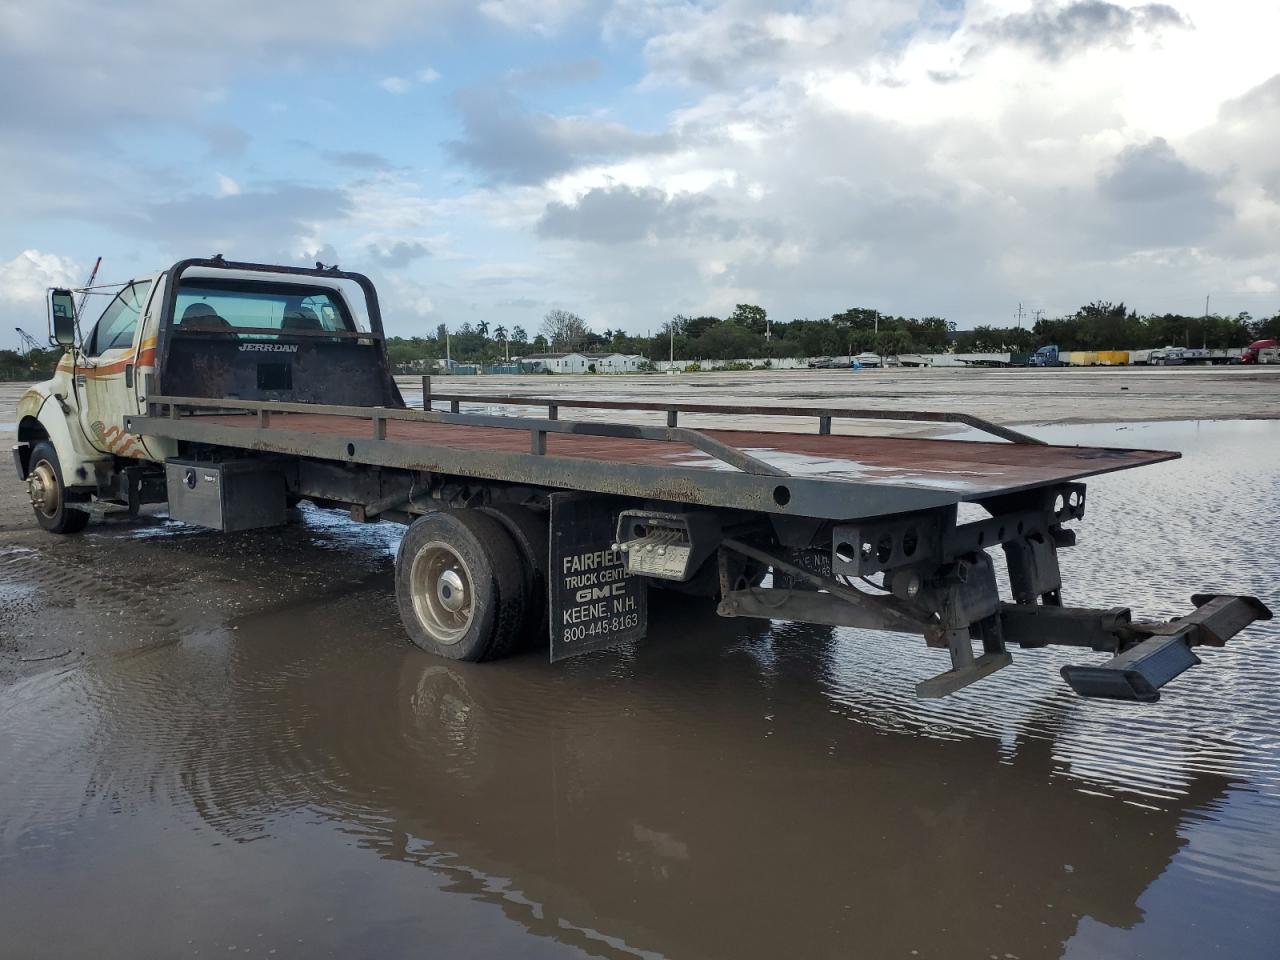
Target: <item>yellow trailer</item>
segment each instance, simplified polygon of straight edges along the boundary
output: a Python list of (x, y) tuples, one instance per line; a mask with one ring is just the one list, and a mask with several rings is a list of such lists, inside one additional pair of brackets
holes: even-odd
[(1100, 365), (1115, 366), (1121, 366), (1128, 365), (1130, 361), (1129, 351), (1099, 351), (1097, 354), (1097, 361)]

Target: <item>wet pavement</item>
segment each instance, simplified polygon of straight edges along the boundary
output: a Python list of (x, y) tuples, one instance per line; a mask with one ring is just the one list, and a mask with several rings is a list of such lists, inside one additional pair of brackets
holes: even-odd
[[(222, 536), (154, 518), (93, 524), (83, 537), (56, 538), (35, 532), (8, 480), (0, 510), (0, 956), (689, 957), (1274, 958), (1280, 930), (1280, 628), (1261, 623), (1173, 683), (1157, 706), (1080, 701), (1056, 675), (1060, 665), (1097, 656), (1068, 651), (1014, 651), (1014, 666), (945, 701), (914, 701), (913, 683), (946, 665), (917, 639), (822, 627), (719, 619), (697, 601), (656, 593), (646, 642), (552, 666), (535, 654), (483, 666), (443, 662), (407, 646), (392, 601), (392, 558), (399, 530), (306, 508), (286, 530)], [(1280, 607), (1280, 423), (1262, 421), (1071, 426), (1032, 429), (1051, 441), (1184, 450), (1185, 459), (1093, 480), (1079, 546), (1062, 554), (1068, 603), (1132, 604), (1139, 615), (1177, 615), (1198, 590), (1251, 592)]]

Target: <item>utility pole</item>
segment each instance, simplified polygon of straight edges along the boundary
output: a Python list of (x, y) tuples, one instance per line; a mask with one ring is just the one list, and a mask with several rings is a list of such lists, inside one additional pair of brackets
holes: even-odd
[(674, 366), (674, 320), (669, 324), (670, 346), (670, 351), (669, 362), (671, 366)]
[(1017, 324), (1017, 328), (1021, 329), (1022, 318), (1023, 314), (1023, 306), (1021, 300), (1018, 305)]
[(1202, 348), (1207, 348), (1207, 332), (1209, 312), (1209, 305), (1210, 295), (1206, 293), (1204, 317), (1202, 323)]

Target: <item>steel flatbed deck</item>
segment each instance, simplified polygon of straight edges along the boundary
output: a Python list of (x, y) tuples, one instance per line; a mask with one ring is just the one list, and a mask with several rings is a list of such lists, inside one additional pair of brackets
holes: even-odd
[[(852, 519), (987, 499), (1177, 458), (1176, 452), (1048, 445), (1006, 430), (1020, 441), (1008, 442), (668, 427), (464, 413), (208, 398), (158, 396), (150, 398), (152, 415), (126, 418), (127, 432), (262, 452), (453, 474), (501, 482), (532, 483), (557, 488), (832, 519)], [(859, 411), (785, 408), (784, 416), (819, 418), (861, 415)], [(700, 412), (697, 406), (662, 405), (664, 410)], [(899, 421), (930, 414), (892, 414)], [(980, 429), (995, 425), (965, 418)], [(510, 405), (527, 405), (530, 401), (511, 398)]]

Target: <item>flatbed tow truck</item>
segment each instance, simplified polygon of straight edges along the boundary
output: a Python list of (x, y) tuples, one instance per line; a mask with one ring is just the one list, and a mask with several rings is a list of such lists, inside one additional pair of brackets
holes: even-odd
[[(465, 412), (462, 397), (433, 398), (427, 381), (421, 410), (408, 408), (390, 372), (377, 293), (367, 276), (340, 270), (229, 262), (219, 257), (187, 260), (123, 287), (81, 343), (72, 291), (50, 291), (51, 340), (68, 348), (52, 380), (35, 386), (19, 402), (15, 461), (40, 525), (59, 534), (83, 529), (91, 499), (129, 508), (166, 501), (171, 518), (230, 532), (284, 524), (298, 499), (347, 510), (355, 521), (405, 523), (394, 580), (400, 615), (411, 641), (434, 654), (470, 661), (495, 659), (532, 643), (545, 644), (553, 661), (644, 636), (651, 586), (658, 602), (672, 602), (677, 591), (714, 599), (721, 615), (847, 626), (914, 635), (949, 655), (949, 668), (915, 686), (920, 697), (943, 697), (1011, 663), (1010, 649), (1065, 645), (1094, 650), (1102, 662), (1062, 668), (1064, 679), (1082, 696), (1153, 702), (1164, 684), (1200, 661), (1196, 649), (1221, 645), (1270, 611), (1255, 597), (1198, 594), (1188, 615), (1165, 623), (1136, 620), (1128, 608), (1065, 607), (1057, 551), (1076, 542), (1069, 525), (1084, 518), (1087, 477), (1177, 458), (1173, 452), (1050, 445), (1002, 426), (954, 412), (779, 408), (751, 409), (812, 424), (804, 433), (688, 429), (679, 415), (715, 409), (693, 405), (489, 397), (511, 415)], [(989, 441), (832, 434), (833, 419), (949, 422), (991, 434)], [(666, 413), (663, 425), (566, 420), (561, 409), (614, 405)], [(993, 550), (1002, 552), (1012, 597), (1000, 596)], [(547, 406), (546, 416), (526, 415), (534, 404)]]

